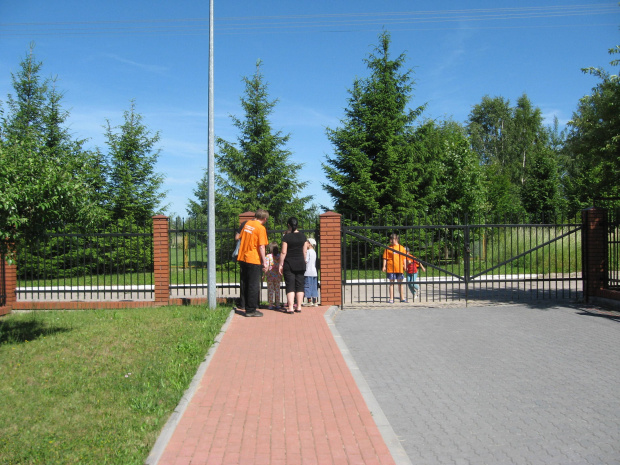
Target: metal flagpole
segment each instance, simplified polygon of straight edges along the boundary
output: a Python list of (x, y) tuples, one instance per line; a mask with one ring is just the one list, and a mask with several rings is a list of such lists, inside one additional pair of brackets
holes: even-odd
[(214, 36), (214, 13), (213, 0), (210, 0), (209, 21), (209, 76), (208, 81), (209, 85), (208, 98), (208, 226), (208, 261), (207, 265), (208, 269), (208, 306), (213, 310), (216, 306), (216, 262), (215, 239), (215, 218), (214, 171), (215, 169), (214, 156), (214, 60), (213, 56), (214, 48), (213, 42)]

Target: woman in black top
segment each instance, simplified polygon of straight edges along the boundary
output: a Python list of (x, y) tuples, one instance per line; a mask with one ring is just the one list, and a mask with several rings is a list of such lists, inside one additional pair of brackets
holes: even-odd
[[(300, 312), (304, 294), (304, 275), (306, 267), (305, 260), (307, 249), (307, 240), (305, 235), (297, 230), (298, 226), (298, 220), (294, 217), (290, 217), (287, 222), (290, 231), (282, 238), (282, 248), (280, 256), (279, 272), (284, 276), (287, 296), (287, 313)], [(297, 299), (297, 310), (294, 309), (294, 304), (295, 296)]]

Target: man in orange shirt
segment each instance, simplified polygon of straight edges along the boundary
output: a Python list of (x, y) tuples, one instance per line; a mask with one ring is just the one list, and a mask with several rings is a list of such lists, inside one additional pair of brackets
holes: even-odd
[(242, 298), (241, 300), (245, 302), (245, 316), (250, 317), (262, 317), (263, 315), (258, 309), (260, 302), (261, 276), (261, 271), (266, 271), (265, 248), (268, 244), (267, 232), (264, 225), (269, 217), (268, 211), (262, 209), (258, 209), (255, 214), (255, 219), (246, 222), (238, 236), (240, 243), (239, 251), (237, 259), (240, 264), (240, 283)]
[(394, 233), (390, 235), (390, 249), (385, 249), (383, 256), (383, 266), (382, 271), (387, 273), (387, 277), (390, 282), (389, 289), (389, 303), (394, 303), (394, 281), (399, 281), (399, 291), (401, 302), (407, 302), (406, 296), (403, 292), (403, 282), (406, 260), (405, 255), (399, 254), (393, 251), (395, 250), (406, 254), (406, 249), (401, 245), (399, 243), (399, 235)]

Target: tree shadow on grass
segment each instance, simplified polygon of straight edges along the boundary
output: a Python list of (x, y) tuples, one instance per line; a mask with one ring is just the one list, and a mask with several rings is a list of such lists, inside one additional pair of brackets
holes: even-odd
[(13, 344), (36, 340), (41, 337), (70, 331), (70, 328), (55, 326), (51, 326), (41, 321), (35, 319), (24, 321), (19, 321), (7, 319), (5, 320), (0, 320), (0, 345), (9, 343)]

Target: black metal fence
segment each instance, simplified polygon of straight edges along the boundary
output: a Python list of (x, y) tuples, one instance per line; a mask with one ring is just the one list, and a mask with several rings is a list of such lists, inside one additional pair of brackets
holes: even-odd
[[(170, 221), (169, 237), (170, 241), (170, 271), (171, 293), (172, 297), (188, 298), (207, 295), (208, 291), (207, 248), (207, 219), (178, 219)], [(235, 216), (229, 220), (227, 225), (219, 225), (216, 229), (216, 277), (217, 297), (232, 299), (239, 297), (239, 268), (236, 261), (232, 256), (236, 241), (234, 237), (239, 227), (239, 217)], [(282, 236), (287, 229), (286, 224), (287, 218), (277, 219), (270, 218), (266, 224), (269, 240), (274, 241), (280, 246)], [(319, 220), (317, 215), (308, 217), (299, 217), (299, 230), (310, 237), (319, 238)]]
[[(343, 290), (345, 305), (366, 302), (388, 302), (389, 286), (394, 285), (395, 298), (412, 299), (415, 284), (420, 288), (419, 299), (432, 302), (443, 302), (478, 300), (493, 300), (579, 299), (582, 291), (581, 272), (581, 223), (575, 219), (570, 221), (542, 218), (533, 222), (531, 218), (507, 219), (469, 218), (465, 216), (452, 218), (430, 217), (390, 218), (343, 218), (343, 233), (344, 237), (343, 258), (344, 267)], [(400, 242), (426, 268), (426, 272), (419, 271), (417, 283), (407, 283), (407, 277), (401, 282), (388, 283), (382, 270), (382, 256), (388, 246), (390, 233), (400, 234)]]
[(72, 226), (67, 226), (50, 231), (44, 238), (31, 245), (22, 245), (17, 248), (17, 257), (18, 300), (59, 300), (82, 301), (109, 300), (153, 300), (153, 241), (152, 224), (139, 226), (125, 221), (103, 226), (95, 231), (84, 231)]
[(605, 208), (607, 212), (608, 244), (608, 287), (611, 289), (620, 290), (620, 197), (607, 197), (596, 199), (594, 205), (600, 207)]

